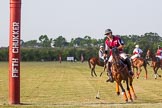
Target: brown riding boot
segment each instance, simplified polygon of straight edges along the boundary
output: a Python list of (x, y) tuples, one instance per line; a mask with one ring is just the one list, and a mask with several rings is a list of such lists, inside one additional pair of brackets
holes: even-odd
[(131, 71), (133, 70), (130, 70), (128, 71), (130, 76), (133, 76), (135, 74)]
[(111, 64), (112, 63), (108, 62), (108, 67), (107, 74), (109, 78), (108, 77), (108, 81), (107, 79), (106, 82), (110, 82), (113, 83), (114, 81), (113, 77), (112, 76), (111, 68)]
[(114, 81), (114, 80), (111, 73), (110, 72), (112, 71), (108, 72), (108, 77), (109, 77), (107, 81), (106, 79), (106, 82), (110, 82), (113, 83)]
[(131, 67), (131, 63), (129, 59), (127, 57), (125, 61), (126, 63), (129, 71), (129, 75), (132, 76), (135, 74), (133, 73)]

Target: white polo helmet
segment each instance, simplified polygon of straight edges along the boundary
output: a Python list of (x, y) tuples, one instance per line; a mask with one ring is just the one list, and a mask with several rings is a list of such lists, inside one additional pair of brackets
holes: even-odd
[(102, 44), (100, 47), (101, 48), (103, 48)]
[(109, 33), (112, 33), (112, 30), (110, 29), (106, 29), (105, 31), (105, 35)]
[(134, 46), (137, 48), (139, 48), (139, 45)]

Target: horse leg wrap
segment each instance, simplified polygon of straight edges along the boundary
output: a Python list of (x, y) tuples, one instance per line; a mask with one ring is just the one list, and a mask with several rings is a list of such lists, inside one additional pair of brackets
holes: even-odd
[(154, 78), (157, 79), (157, 74), (154, 74)]
[(133, 101), (132, 96), (130, 90), (128, 90), (128, 96), (131, 101)]
[(133, 94), (133, 98), (136, 99), (137, 97), (134, 90), (133, 86), (130, 86), (130, 89)]
[(127, 92), (122, 92), (124, 100), (127, 102), (128, 100), (126, 93)]

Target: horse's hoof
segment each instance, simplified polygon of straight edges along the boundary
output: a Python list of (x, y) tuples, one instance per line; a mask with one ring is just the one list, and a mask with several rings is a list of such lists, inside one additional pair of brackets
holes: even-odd
[(107, 81), (106, 79), (106, 82), (110, 82), (113, 83), (115, 81), (113, 80), (108, 79)]
[(133, 97), (135, 101), (137, 98), (137, 96), (135, 95)]
[(133, 99), (131, 97), (130, 102), (133, 102)]
[(120, 94), (120, 92), (117, 92), (117, 96), (121, 95)]
[(126, 103), (128, 103), (128, 100), (125, 100)]
[(100, 99), (100, 97), (96, 97), (96, 99)]

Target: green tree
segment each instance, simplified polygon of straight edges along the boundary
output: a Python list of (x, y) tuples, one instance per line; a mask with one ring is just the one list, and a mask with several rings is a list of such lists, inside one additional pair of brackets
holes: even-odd
[(73, 42), (74, 46), (83, 46), (84, 44), (85, 43), (83, 38), (79, 37), (78, 37), (76, 38), (75, 38)]
[(68, 43), (64, 37), (62, 36), (60, 36), (52, 41), (54, 42), (53, 46), (58, 47), (63, 47), (68, 45)]
[(41, 45), (36, 41), (38, 40), (30, 40), (28, 41), (23, 43), (22, 46), (25, 47), (36, 47)]
[(41, 42), (42, 47), (51, 47), (52, 39), (52, 38), (49, 39), (47, 35), (42, 35), (39, 37), (39, 41)]
[(92, 41), (90, 36), (86, 36), (84, 37), (85, 43), (89, 46), (91, 46)]

